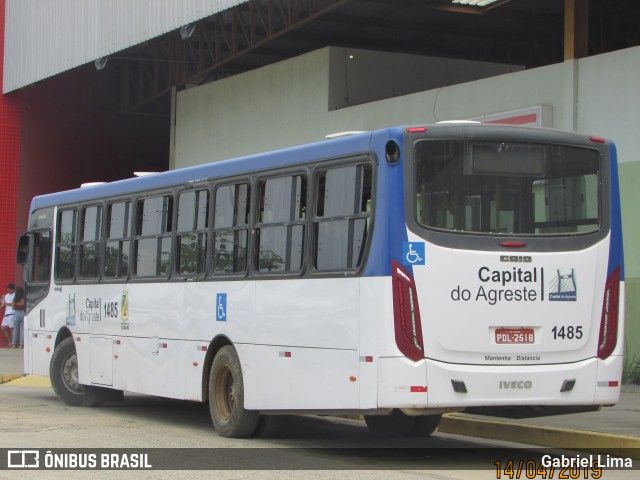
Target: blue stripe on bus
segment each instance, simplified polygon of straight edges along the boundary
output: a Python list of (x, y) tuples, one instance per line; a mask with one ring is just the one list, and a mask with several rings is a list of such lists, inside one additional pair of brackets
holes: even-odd
[(39, 208), (75, 203), (98, 198), (111, 197), (156, 189), (166, 188), (200, 180), (246, 174), (260, 170), (281, 167), (366, 152), (369, 150), (371, 131), (362, 134), (358, 134), (291, 148), (217, 162), (174, 170), (151, 175), (112, 182), (104, 184), (38, 196), (33, 199), (31, 205), (31, 212)]
[[(375, 153), (378, 160), (378, 173), (375, 210), (376, 214), (372, 241), (367, 264), (362, 276), (391, 276), (391, 259), (402, 265), (402, 245), (408, 240), (404, 204), (405, 193), (403, 176), (405, 159), (403, 152), (403, 130), (399, 128), (391, 128), (375, 132), (371, 138), (371, 150)], [(385, 157), (385, 147), (389, 140), (395, 141), (400, 149), (400, 160), (392, 165), (388, 164)], [(412, 266), (407, 266), (407, 270), (413, 275)]]
[(624, 268), (623, 245), (621, 211), (617, 153), (616, 147), (614, 143), (610, 143), (610, 157), (611, 211), (611, 231), (608, 270), (609, 277), (617, 267), (620, 266), (620, 280), (624, 281)]

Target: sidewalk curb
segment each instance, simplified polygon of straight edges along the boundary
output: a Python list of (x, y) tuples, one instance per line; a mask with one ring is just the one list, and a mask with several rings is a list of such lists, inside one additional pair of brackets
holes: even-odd
[(482, 420), (474, 418), (466, 418), (460, 414), (445, 414), (438, 428), (438, 432), (498, 440), (506, 440), (513, 442), (556, 448), (581, 450), (594, 453), (600, 453), (604, 450), (613, 455), (640, 459), (640, 437), (552, 427), (515, 423), (510, 421)]
[(18, 378), (20, 378), (24, 375), (0, 375), (0, 384), (3, 384), (11, 381)]

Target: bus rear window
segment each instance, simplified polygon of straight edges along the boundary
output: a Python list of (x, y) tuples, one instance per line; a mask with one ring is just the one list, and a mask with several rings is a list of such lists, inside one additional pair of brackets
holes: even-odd
[(597, 150), (581, 147), (505, 141), (476, 141), (453, 139), (449, 140), (426, 140), (418, 142), (415, 149), (416, 221), (423, 227), (462, 232), (513, 235), (537, 235), (589, 233), (598, 230), (601, 222), (599, 215), (600, 156)]

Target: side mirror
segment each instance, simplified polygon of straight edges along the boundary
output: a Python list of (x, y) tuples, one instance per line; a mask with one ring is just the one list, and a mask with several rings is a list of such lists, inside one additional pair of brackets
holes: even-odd
[(16, 258), (16, 262), (21, 265), (26, 265), (28, 257), (29, 249), (29, 235), (25, 234), (20, 237), (17, 250)]

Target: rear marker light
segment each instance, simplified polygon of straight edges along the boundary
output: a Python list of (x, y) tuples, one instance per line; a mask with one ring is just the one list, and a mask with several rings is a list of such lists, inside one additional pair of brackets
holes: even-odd
[(590, 136), (589, 139), (594, 142), (601, 143), (606, 143), (606, 141), (605, 139), (600, 137)]
[(521, 248), (526, 246), (526, 243), (518, 242), (501, 242), (499, 245), (503, 247), (510, 248)]
[(197, 349), (198, 351), (202, 351), (206, 352), (208, 349), (208, 347), (206, 346), (198, 346)]
[(422, 133), (427, 131), (427, 128), (425, 127), (409, 127), (411, 128), (407, 128), (406, 131), (408, 133)]
[(417, 292), (414, 280), (410, 273), (404, 268), (396, 262), (392, 260), (392, 277), (394, 318), (395, 340), (400, 351), (408, 358), (414, 361), (418, 361), (424, 359), (424, 352), (421, 321)]
[(603, 360), (607, 358), (612, 354), (617, 342), (618, 328), (618, 309), (620, 281), (620, 267), (617, 267), (607, 279), (604, 296), (599, 337), (597, 357)]
[(360, 356), (360, 362), (365, 363), (372, 363), (373, 361), (373, 356)]
[(410, 392), (415, 393), (422, 393), (427, 392), (427, 387), (425, 386), (411, 386), (410, 388)]
[(597, 384), (598, 387), (608, 388), (613, 387), (617, 387), (619, 386), (619, 382), (617, 381), (598, 381)]
[(291, 358), (292, 354), (290, 351), (281, 351), (280, 353), (279, 351), (279, 356), (282, 357), (287, 358)]

